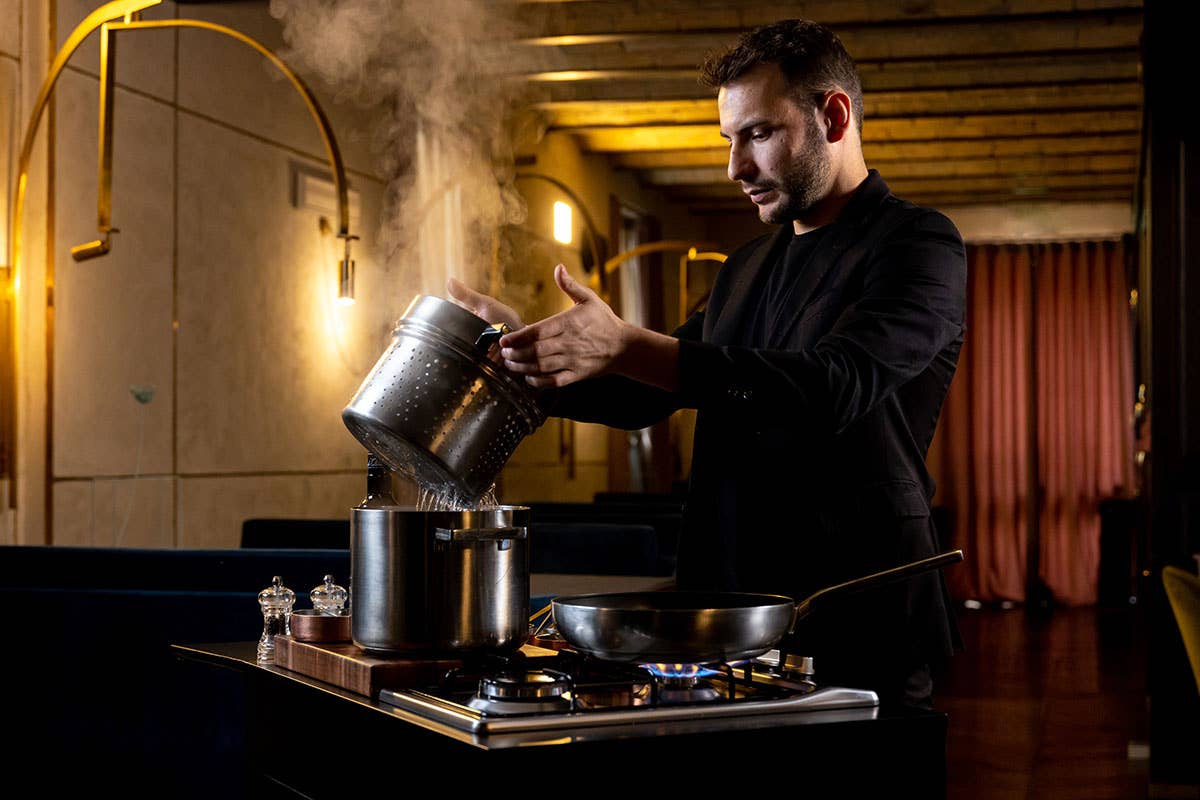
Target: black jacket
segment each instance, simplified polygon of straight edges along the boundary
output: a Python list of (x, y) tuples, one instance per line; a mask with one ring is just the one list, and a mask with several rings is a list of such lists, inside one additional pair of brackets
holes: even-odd
[[(620, 377), (604, 377), (567, 387), (556, 396), (553, 414), (629, 428), (641, 428), (684, 406), (698, 409), (693, 461), (677, 570), (679, 588), (779, 593), (798, 598), (841, 581), (934, 554), (939, 548), (929, 517), (934, 485), (924, 461), (964, 339), (966, 256), (958, 230), (941, 214), (895, 198), (874, 169), (811, 255), (787, 295), (791, 313), (773, 327), (766, 350), (739, 346), (761, 277), (777, 263), (792, 234), (790, 225), (741, 247), (723, 264), (706, 308), (680, 327), (680, 389), (671, 394)], [(957, 637), (941, 573), (930, 573), (899, 585), (819, 606), (798, 633), (804, 654), (836, 661), (881, 658), (902, 668), (953, 651)]]

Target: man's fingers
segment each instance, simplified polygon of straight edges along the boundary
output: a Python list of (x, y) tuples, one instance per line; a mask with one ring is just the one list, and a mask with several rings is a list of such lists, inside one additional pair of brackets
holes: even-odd
[(491, 321), (492, 317), (498, 316), (499, 312), (494, 306), (498, 304), (488, 296), (476, 291), (460, 281), (452, 277), (447, 279), (446, 288), (451, 300), (480, 317)]
[(504, 359), (525, 362), (533, 362), (563, 352), (559, 337), (548, 339), (540, 339), (524, 347), (501, 347), (501, 354)]
[(500, 341), (501, 347), (518, 349), (532, 346), (535, 342), (550, 339), (562, 334), (565, 327), (561, 314), (558, 314), (527, 326), (504, 336)]
[(574, 279), (569, 273), (564, 265), (560, 264), (555, 267), (554, 275), (555, 281), (561, 290), (576, 303), (582, 303), (595, 297), (595, 293)]
[(513, 330), (521, 329), (524, 325), (515, 311), (494, 298), (474, 290), (455, 278), (448, 278), (446, 284), (447, 293), (451, 301), (491, 323), (504, 322)]
[(501, 348), (500, 353), (501, 357), (507, 362), (532, 363), (537, 363), (540, 359), (550, 355), (544, 351), (540, 355), (536, 344), (532, 346), (519, 348)]
[(474, 312), (480, 308), (481, 302), (485, 300), (484, 296), (452, 277), (447, 279), (446, 288), (452, 300), (458, 301), (462, 305)]
[(510, 371), (522, 374), (536, 374), (554, 372), (568, 367), (566, 355), (561, 352), (558, 339), (538, 340), (529, 346), (521, 348), (502, 348), (500, 352), (506, 366)]
[(535, 375), (555, 373), (567, 367), (567, 360), (561, 356), (555, 355), (539, 359), (535, 361), (517, 361), (506, 359), (503, 365), (510, 371), (518, 374), (529, 375)]

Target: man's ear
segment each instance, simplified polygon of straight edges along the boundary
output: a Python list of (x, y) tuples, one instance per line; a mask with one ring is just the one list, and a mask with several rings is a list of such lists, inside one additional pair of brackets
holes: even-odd
[(826, 92), (822, 108), (822, 118), (825, 124), (827, 141), (831, 143), (841, 141), (853, 123), (852, 114), (852, 105), (849, 96), (841, 90), (833, 90)]

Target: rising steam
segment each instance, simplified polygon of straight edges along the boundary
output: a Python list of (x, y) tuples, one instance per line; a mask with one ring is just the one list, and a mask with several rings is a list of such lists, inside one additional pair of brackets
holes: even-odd
[(390, 180), (380, 240), (389, 263), (400, 263), (405, 270), (421, 270), (421, 292), (440, 294), (447, 274), (486, 289), (501, 226), (524, 222), (525, 204), (513, 185), (514, 113), (522, 98), (522, 84), (503, 78), (514, 71), (516, 28), (512, 3), (480, 0), (270, 0), (270, 13), (281, 21), (290, 64), (329, 83), (339, 100), (352, 99), (391, 110), (382, 131), (376, 132), (381, 153), (380, 170)]

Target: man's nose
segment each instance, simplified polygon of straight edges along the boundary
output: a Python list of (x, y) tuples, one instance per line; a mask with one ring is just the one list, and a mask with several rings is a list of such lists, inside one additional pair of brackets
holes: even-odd
[(731, 181), (743, 181), (752, 179), (755, 169), (753, 160), (747, 156), (744, 148), (734, 145), (730, 150), (727, 173)]

